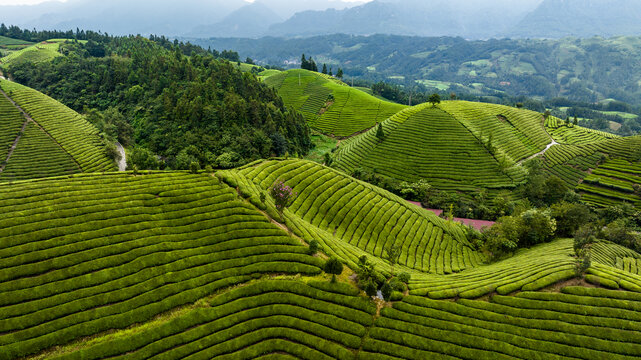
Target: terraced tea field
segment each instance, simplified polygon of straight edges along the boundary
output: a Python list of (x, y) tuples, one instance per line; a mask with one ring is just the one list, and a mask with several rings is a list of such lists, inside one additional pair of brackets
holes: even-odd
[[(284, 161), (266, 161), (254, 166), (248, 166), (235, 175), (239, 186), (245, 188), (254, 187), (244, 192), (253, 193), (269, 188), (278, 179), (291, 186), (298, 195), (286, 213), (292, 215), (288, 220), (296, 234), (309, 241), (315, 239), (320, 242), (327, 253), (338, 257), (355, 267), (359, 257), (365, 255), (374, 259), (382, 258), (387, 247), (394, 245), (401, 247), (399, 263), (410, 269), (438, 274), (457, 272), (477, 266), (484, 261), (484, 257), (472, 249), (465, 236), (462, 226), (442, 220), (429, 211), (416, 207), (389, 193), (371, 185), (352, 179), (337, 171), (309, 161), (288, 160)], [(389, 269), (389, 264), (375, 259), (383, 269)]]
[(62, 39), (60, 40), (52, 40), (33, 45), (11, 53), (7, 56), (0, 58), (0, 67), (7, 68), (11, 67), (12, 65), (30, 62), (31, 63), (37, 63), (46, 62), (63, 55), (59, 53), (60, 43), (67, 41), (67, 40)]
[(641, 319), (637, 313), (641, 303), (641, 294), (572, 286), (563, 288), (561, 293), (522, 292), (514, 296), (492, 296), (489, 301), (459, 300), (455, 302), (431, 300), (411, 295), (380, 311), (380, 316), (375, 317), (376, 309), (369, 301), (356, 295), (353, 289), (314, 282), (273, 280), (259, 282), (216, 296), (195, 308), (189, 308), (173, 316), (116, 337), (98, 338), (80, 351), (54, 352), (50, 359), (101, 359), (108, 358), (139, 359), (160, 356), (165, 359), (234, 359), (257, 358), (344, 359), (511, 359), (516, 358), (631, 359), (641, 355)]
[(386, 119), (406, 107), (405, 106), (381, 100), (360, 90), (350, 87), (338, 80), (322, 74), (303, 70), (291, 70), (266, 77), (265, 83), (277, 89), (285, 104), (301, 112), (305, 117), (311, 127), (324, 133), (340, 137), (346, 137), (370, 128)]
[(633, 185), (637, 184), (641, 184), (641, 163), (632, 163), (625, 160), (617, 159), (613, 159), (602, 164), (592, 171), (592, 173), (586, 176), (578, 187), (584, 200), (589, 203), (599, 206), (608, 206), (617, 204), (623, 202), (627, 202), (633, 204), (638, 207), (641, 207), (641, 193), (635, 191)]
[(526, 180), (526, 171), (519, 165), (520, 161), (541, 151), (552, 141), (545, 131), (539, 113), (518, 110), (504, 106), (471, 103), (462, 101), (446, 101), (435, 107), (425, 104), (401, 111), (383, 123), (385, 136), (382, 141), (376, 137), (376, 128), (343, 143), (335, 158), (336, 167), (348, 173), (360, 168), (397, 179), (412, 182), (423, 178), (439, 189), (452, 191), (475, 192), (482, 188), (496, 189), (513, 188)]
[[(590, 281), (632, 291), (626, 292), (567, 287), (560, 293), (534, 292), (575, 276), (572, 240), (560, 240), (522, 251), (512, 258), (486, 266), (483, 256), (471, 248), (460, 225), (447, 222), (389, 193), (313, 162), (297, 160), (258, 161), (239, 169), (209, 174), (189, 174), (185, 172), (157, 172), (134, 177), (130, 174), (80, 174), (67, 177), (0, 184), (0, 291), (0, 359), (15, 359), (36, 354), (54, 359), (150, 358), (183, 359), (289, 357), (309, 359), (374, 359), (442, 357), (467, 358), (530, 357), (622, 358), (639, 356), (641, 320), (635, 313), (641, 306), (641, 276), (616, 265), (641, 255), (607, 242), (595, 245)], [(338, 257), (354, 270), (356, 259), (365, 254), (383, 274), (390, 274), (390, 265), (382, 259), (384, 248), (393, 242), (403, 249), (396, 271), (410, 271), (409, 295), (382, 310), (349, 283), (331, 284), (320, 274), (326, 260), (309, 254), (305, 244), (317, 239), (326, 254)], [(280, 217), (265, 190), (277, 180), (284, 180), (298, 195)], [(490, 301), (471, 300), (490, 294)]]
[(323, 260), (306, 254), (307, 248), (267, 219), (252, 206), (238, 199), (236, 192), (208, 174), (198, 175), (171, 173), (135, 177), (128, 175), (81, 175), (70, 178), (0, 185), (0, 238), (0, 349), (0, 359), (13, 359), (112, 329), (123, 329), (137, 323), (149, 321), (157, 315), (208, 296), (219, 289), (246, 282), (262, 274), (279, 273), (319, 274)]
[[(0, 181), (5, 181), (65, 175), (82, 172), (116, 171), (115, 162), (107, 157), (97, 129), (77, 113), (56, 101), (37, 91), (9, 81), (0, 80), (0, 88), (9, 98), (0, 93), (0, 140), (2, 164), (6, 163), (6, 167), (0, 171)], [(15, 143), (16, 147), (8, 159), (9, 151)]]

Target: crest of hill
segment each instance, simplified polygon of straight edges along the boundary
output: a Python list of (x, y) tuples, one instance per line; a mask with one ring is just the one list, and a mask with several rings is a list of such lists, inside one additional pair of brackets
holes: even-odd
[(405, 109), (383, 122), (384, 136), (382, 140), (376, 137), (377, 128), (343, 142), (336, 156), (335, 163), (338, 168), (349, 173), (358, 168), (409, 182), (425, 179), (439, 189), (457, 191), (472, 192), (482, 188), (494, 189), (513, 188), (526, 180), (527, 173), (520, 163), (524, 160), (542, 151), (552, 142), (543, 125), (543, 118), (540, 113), (512, 108), (507, 106), (459, 101), (446, 101), (436, 106), (425, 104)]
[(65, 175), (83, 172), (100, 172), (117, 170), (114, 160), (109, 158), (96, 128), (77, 113), (53, 99), (37, 91), (10, 81), (0, 80), (0, 117), (4, 120), (0, 127), (0, 181), (6, 181)]
[(4, 68), (8, 68), (13, 65), (25, 63), (40, 63), (49, 61), (57, 57), (63, 56), (59, 51), (60, 45), (66, 41), (65, 39), (53, 39), (47, 41), (32, 45), (17, 51), (13, 52), (6, 56), (0, 59), (0, 67)]
[(324, 133), (340, 137), (347, 137), (370, 128), (401, 110), (406, 106), (382, 100), (360, 90), (348, 86), (339, 80), (323, 74), (306, 70), (290, 70), (265, 78), (265, 83), (275, 88), (287, 106), (292, 107), (302, 113), (311, 127)]

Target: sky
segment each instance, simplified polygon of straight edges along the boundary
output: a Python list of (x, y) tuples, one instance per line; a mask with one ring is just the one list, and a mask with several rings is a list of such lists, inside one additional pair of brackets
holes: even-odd
[[(43, 0), (0, 0), (0, 5), (31, 5), (41, 3), (45, 1)], [(63, 2), (67, 0), (57, 0)]]
[[(45, 0), (0, 0), (0, 5), (31, 5), (41, 3), (47, 1)], [(344, 1), (351, 2), (362, 1), (364, 0), (342, 0)], [(244, 0), (248, 2), (252, 2), (255, 0)], [(58, 1), (64, 2), (67, 0), (59, 0)], [(366, 2), (370, 0), (365, 0)]]

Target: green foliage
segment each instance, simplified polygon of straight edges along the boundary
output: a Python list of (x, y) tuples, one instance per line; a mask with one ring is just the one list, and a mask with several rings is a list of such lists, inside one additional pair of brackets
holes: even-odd
[(200, 170), (200, 165), (199, 163), (194, 161), (195, 162), (190, 163), (190, 172), (193, 174), (197, 174)]
[[(163, 157), (170, 168), (187, 169), (194, 159), (177, 158), (181, 152), (192, 145), (200, 149), (196, 159), (202, 167), (206, 165), (232, 167), (257, 159), (286, 153), (306, 153), (311, 147), (308, 128), (299, 113), (287, 110), (277, 94), (249, 73), (243, 73), (230, 63), (216, 59), (201, 49), (189, 57), (182, 56), (180, 48), (138, 37), (104, 39), (98, 44), (105, 47), (110, 56), (102, 57), (68, 55), (50, 63), (17, 65), (11, 67), (11, 74), (18, 82), (46, 91), (58, 100), (76, 110), (95, 109), (105, 118), (96, 120), (104, 123), (105, 132), (118, 137), (125, 146), (133, 142)], [(233, 154), (222, 158), (216, 161), (222, 154)]]
[(550, 214), (556, 221), (556, 234), (560, 237), (570, 237), (583, 225), (594, 221), (594, 216), (588, 207), (582, 204), (576, 204), (564, 202), (551, 205)]
[(141, 170), (156, 170), (163, 167), (163, 165), (156, 157), (152, 152), (145, 148), (136, 146), (130, 149), (127, 158), (127, 168), (131, 169), (135, 168)]
[(390, 301), (390, 300), (393, 290), (389, 283), (386, 282), (382, 287), (381, 290), (382, 296), (385, 301)]
[(329, 274), (332, 274), (332, 283), (336, 282), (336, 275), (340, 275), (343, 271), (343, 265), (341, 261), (339, 259), (335, 258), (331, 258), (326, 261), (324, 268), (324, 271)]
[(317, 240), (313, 240), (309, 242), (309, 245), (308, 254), (313, 255), (315, 255), (319, 250), (320, 249), (320, 245), (318, 241)]
[(431, 97), (428, 98), (428, 102), (432, 104), (432, 106), (434, 106), (438, 104), (440, 104), (441, 100), (440, 95), (436, 93), (433, 94), (429, 96)]

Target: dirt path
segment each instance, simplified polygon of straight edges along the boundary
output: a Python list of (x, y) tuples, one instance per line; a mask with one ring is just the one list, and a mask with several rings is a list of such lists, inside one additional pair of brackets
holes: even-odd
[[(26, 128), (29, 122), (33, 123), (50, 138), (53, 142), (59, 146), (61, 150), (67, 154), (74, 162), (77, 166), (80, 171), (82, 171), (82, 168), (76, 159), (64, 149), (60, 143), (36, 121), (21, 107), (10, 97), (6, 93), (4, 90), (0, 89), (0, 94), (10, 101), (22, 114), (26, 120), (23, 126), (22, 131), (16, 140), (15, 140), (6, 162), (5, 161), (5, 166), (17, 145), (18, 141), (22, 135)], [(4, 170), (4, 168), (1, 169)]]
[(30, 120), (26, 119), (18, 135), (10, 148), (6, 159), (5, 160), (4, 165), (3, 163), (0, 167), (0, 173), (2, 173), (8, 164), (8, 163), (20, 140), (22, 135), (25, 131), (29, 121)]
[(560, 144), (553, 139), (552, 138), (552, 142), (546, 146), (546, 148), (542, 151), (535, 154), (527, 158), (522, 160), (518, 163), (519, 165), (522, 164), (527, 161), (537, 157), (541, 155), (543, 155), (552, 147), (556, 145), (558, 145)]
[(127, 166), (126, 159), (126, 153), (124, 147), (118, 142), (116, 142), (116, 146), (118, 151), (120, 155), (120, 159), (118, 163), (119, 171), (122, 172), (126, 171)]

